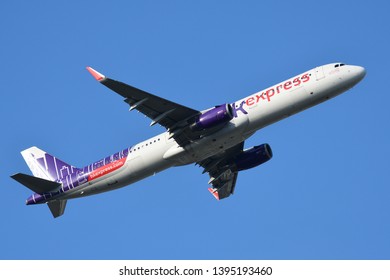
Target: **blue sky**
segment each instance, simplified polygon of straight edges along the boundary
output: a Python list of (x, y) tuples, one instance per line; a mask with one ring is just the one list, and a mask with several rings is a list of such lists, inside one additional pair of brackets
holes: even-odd
[[(1, 204), (0, 259), (390, 259), (390, 210), (389, 165), (390, 151), (388, 70), (390, 45), (388, 35), (390, 25), (388, 1), (299, 1), (115, 1), (93, 1), (6, 1), (0, 10), (1, 38), (1, 95), (0, 112), (2, 121), (0, 194), (3, 198)], [(170, 169), (125, 188), (99, 195), (69, 201), (64, 217), (53, 219), (46, 205), (26, 206), (24, 201), (32, 192), (8, 177), (17, 172), (30, 173), (19, 151), (34, 145), (76, 166), (82, 166), (162, 132), (162, 127), (149, 127), (150, 121), (137, 112), (129, 112), (121, 97), (94, 81), (84, 67), (91, 66), (108, 76), (190, 107), (201, 110), (217, 104), (232, 102), (319, 65), (339, 61), (364, 66), (367, 70), (367, 77), (352, 90), (334, 99), (261, 130), (246, 142), (246, 147), (269, 142), (274, 152), (274, 158), (266, 164), (239, 174), (235, 196), (217, 203), (207, 190), (208, 176), (199, 167), (191, 166)]]

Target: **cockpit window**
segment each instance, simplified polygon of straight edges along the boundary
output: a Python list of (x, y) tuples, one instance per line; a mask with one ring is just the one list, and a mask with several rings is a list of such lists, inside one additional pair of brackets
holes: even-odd
[(335, 66), (335, 68), (344, 66), (346, 64), (342, 63), (340, 64), (335, 64), (334, 68)]

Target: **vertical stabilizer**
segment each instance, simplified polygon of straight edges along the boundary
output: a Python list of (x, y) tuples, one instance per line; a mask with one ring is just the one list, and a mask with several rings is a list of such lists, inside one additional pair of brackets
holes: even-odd
[(46, 180), (55, 181), (60, 178), (64, 177), (69, 174), (75, 171), (77, 168), (66, 163), (55, 157), (36, 147), (31, 147), (21, 152), (24, 159), (35, 177), (38, 177)]
[(47, 203), (50, 210), (54, 218), (56, 218), (64, 214), (65, 209), (67, 202), (67, 200), (61, 200), (57, 201), (51, 201)]

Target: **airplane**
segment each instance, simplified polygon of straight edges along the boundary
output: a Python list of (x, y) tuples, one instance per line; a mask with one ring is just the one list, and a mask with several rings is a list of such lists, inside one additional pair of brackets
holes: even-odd
[(125, 102), (130, 106), (129, 111), (136, 110), (151, 119), (150, 127), (158, 123), (167, 130), (163, 133), (97, 161), (82, 168), (77, 168), (55, 157), (36, 147), (29, 148), (20, 152), (34, 176), (19, 173), (10, 176), (34, 192), (26, 201), (26, 205), (47, 204), (54, 218), (64, 215), (67, 200), (105, 192), (126, 186), (171, 167), (192, 164), (196, 164), (203, 168), (203, 173), (208, 173), (210, 178), (208, 191), (218, 200), (226, 198), (234, 193), (238, 173), (265, 163), (272, 158), (273, 153), (268, 143), (244, 149), (244, 141), (260, 129), (332, 98), (350, 89), (362, 80), (367, 72), (362, 67), (337, 62), (317, 67), (232, 103), (226, 103), (201, 111), (184, 106), (107, 77), (90, 67), (86, 68), (98, 82), (122, 96)]

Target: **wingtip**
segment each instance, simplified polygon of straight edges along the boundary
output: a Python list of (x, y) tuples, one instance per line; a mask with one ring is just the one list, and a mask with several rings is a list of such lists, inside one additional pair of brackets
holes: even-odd
[(105, 76), (92, 68), (88, 66), (87, 68), (86, 66), (86, 68), (95, 79), (100, 82), (101, 81), (105, 79)]
[(219, 201), (220, 200), (219, 195), (217, 189), (212, 188), (208, 188), (209, 191), (215, 198), (216, 199)]

